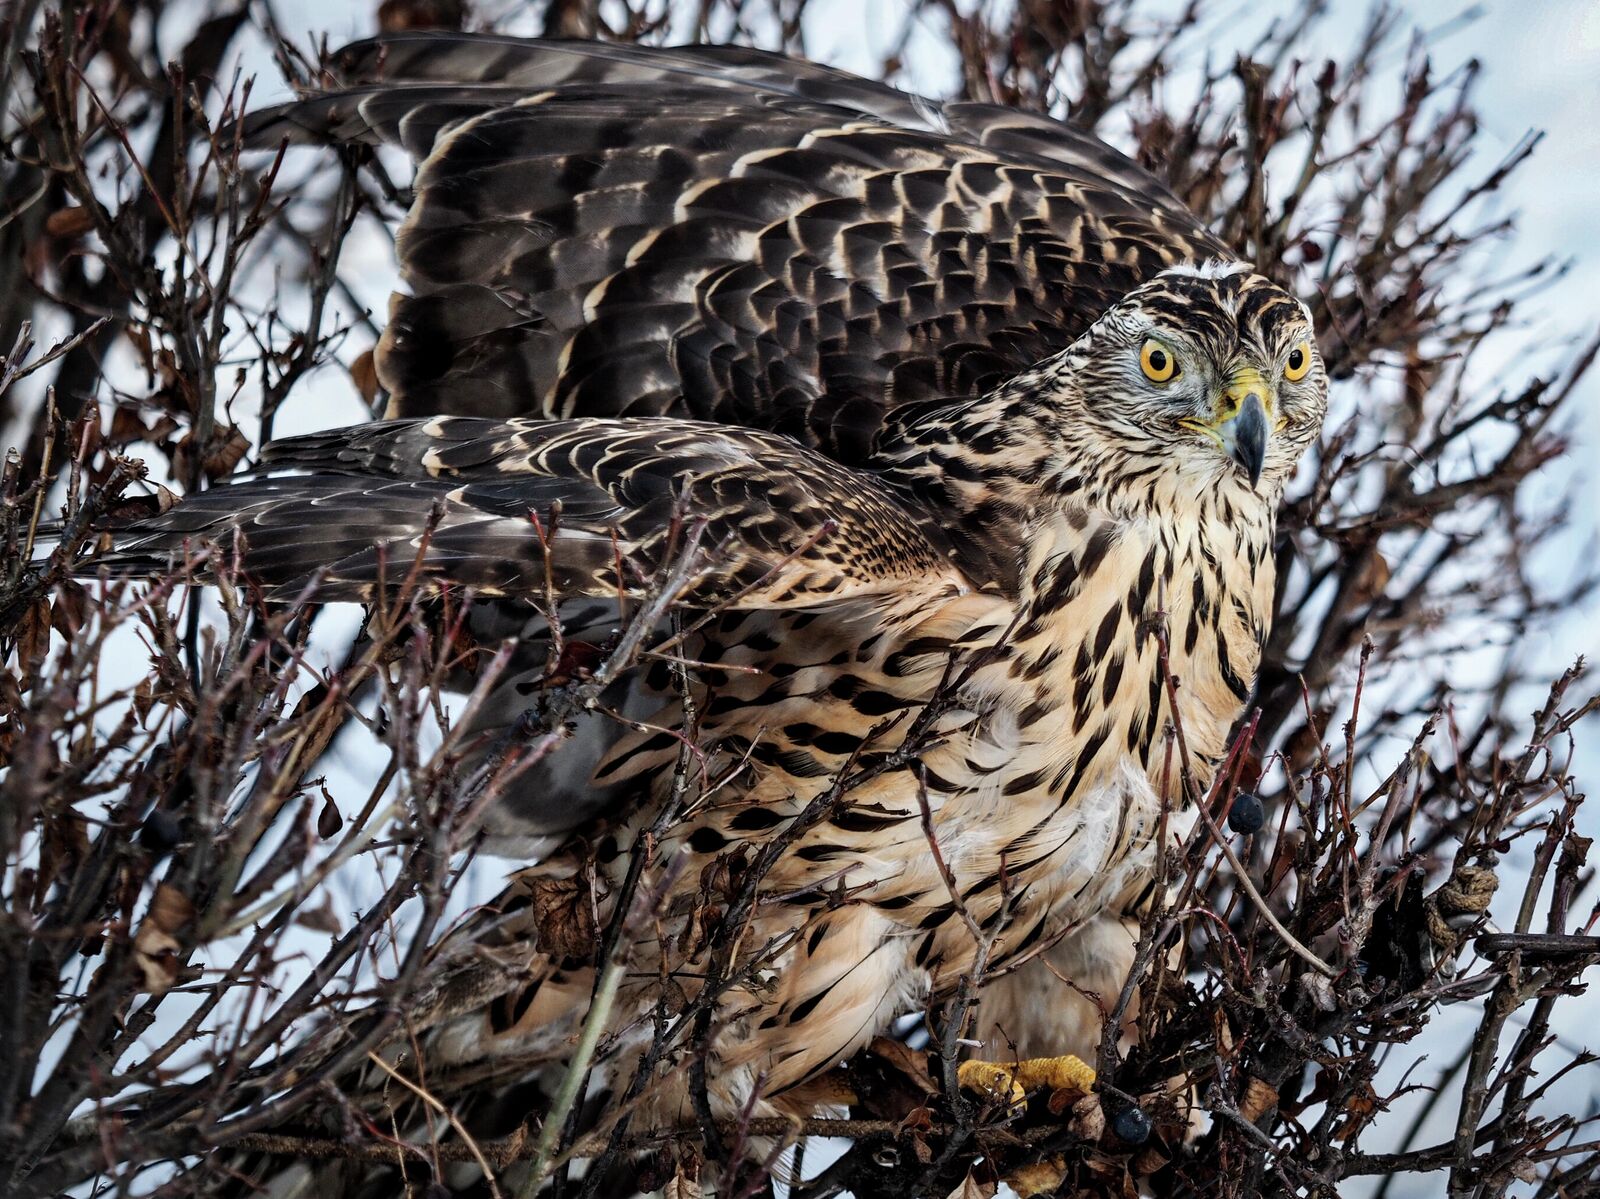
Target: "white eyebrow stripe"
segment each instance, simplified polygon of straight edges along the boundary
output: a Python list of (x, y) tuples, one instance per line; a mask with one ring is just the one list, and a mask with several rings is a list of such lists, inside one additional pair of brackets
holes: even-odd
[(1250, 263), (1239, 260), (1218, 258), (1214, 257), (1199, 263), (1189, 263), (1176, 265), (1160, 272), (1155, 278), (1171, 276), (1185, 277), (1214, 280), (1252, 272), (1253, 268)]

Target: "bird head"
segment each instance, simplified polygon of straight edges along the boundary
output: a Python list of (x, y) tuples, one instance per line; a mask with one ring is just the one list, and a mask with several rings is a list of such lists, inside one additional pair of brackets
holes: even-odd
[[(1238, 262), (1168, 270), (1136, 289), (1107, 311), (1060, 359), (1062, 385), (1052, 398), (1061, 411), (1063, 465), (1073, 474), (1122, 480), (1134, 490), (1166, 484), (1179, 494), (1236, 492), (1274, 502), (1309, 443), (1317, 436), (1326, 410), (1327, 382), (1307, 307), (1289, 293)], [(1074, 459), (1091, 470), (1072, 470)]]

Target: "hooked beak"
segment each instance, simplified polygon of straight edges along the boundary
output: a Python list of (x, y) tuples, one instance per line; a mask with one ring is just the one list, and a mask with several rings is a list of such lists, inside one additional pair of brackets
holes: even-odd
[(1218, 427), (1224, 449), (1234, 461), (1246, 471), (1253, 489), (1257, 484), (1264, 466), (1268, 434), (1268, 428), (1264, 404), (1258, 395), (1251, 393), (1243, 399), (1235, 415), (1222, 421)]
[(1215, 419), (1205, 426), (1233, 461), (1245, 471), (1253, 488), (1257, 485), (1264, 468), (1270, 428), (1267, 416), (1271, 410), (1271, 394), (1267, 383), (1259, 371), (1251, 367), (1237, 369), (1217, 399)]

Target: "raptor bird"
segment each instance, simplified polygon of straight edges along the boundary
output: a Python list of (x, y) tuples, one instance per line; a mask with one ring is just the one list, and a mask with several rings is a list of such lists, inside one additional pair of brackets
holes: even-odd
[[(1285, 485), (1324, 418), (1327, 381), (1307, 306), (1239, 260), (1145, 170), (1071, 125), (990, 104), (931, 101), (812, 64), (729, 46), (673, 49), (420, 33), (384, 35), (338, 52), (328, 88), (246, 119), (248, 144), (400, 145), (418, 165), (398, 248), (405, 282), (375, 356), (391, 419), (271, 445), (258, 472), (120, 532), (111, 561), (130, 572), (159, 566), (184, 545), (242, 529), (255, 578), (290, 595), (320, 568), (322, 600), (364, 600), (423, 544), (422, 574), (501, 609), (554, 594), (574, 622), (615, 623), (618, 596), (643, 595), (694, 527), (701, 550), (678, 595), (687, 691), (664, 670), (638, 671), (616, 685), (622, 721), (596, 716), (485, 816), (499, 846), (538, 857), (514, 882), (475, 945), (498, 965), (432, 1021), (428, 1051), (442, 1061), (559, 1061), (569, 1050), (594, 985), (593, 962), (541, 951), (525, 909), (543, 881), (592, 876), (596, 910), (605, 918), (637, 845), (670, 802), (680, 814), (654, 842), (659, 861), (674, 860), (652, 929), (637, 934), (612, 1031), (636, 1047), (662, 975), (692, 996), (707, 970), (679, 958), (710, 870), (777, 846), (715, 1006), (707, 1077), (715, 1114), (804, 1108), (816, 1080), (907, 1012), (955, 990), (991, 936), (979, 1034), (992, 1058), (1093, 1054), (1100, 1009), (1054, 980), (1114, 997), (1130, 959), (1129, 914), (1148, 898), (1156, 853), (1194, 818), (1164, 762), (1174, 715), (1204, 782), (1251, 693), (1273, 606), (1275, 514)], [(546, 661), (541, 648), (498, 686), (483, 728), (508, 727), (538, 699)], [(685, 1071), (658, 1079), (653, 1101), (668, 1120), (694, 1119)], [(701, 754), (688, 794), (673, 791), (687, 707)], [(818, 819), (814, 805), (844, 771), (859, 777)]]

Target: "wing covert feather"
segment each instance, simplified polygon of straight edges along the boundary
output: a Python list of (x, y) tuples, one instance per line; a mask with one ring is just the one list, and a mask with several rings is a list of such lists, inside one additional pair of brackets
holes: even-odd
[(989, 105), (933, 102), (816, 65), (734, 47), (649, 48), (470, 35), (393, 34), (348, 46), (334, 61), (347, 87), (249, 117), (247, 135), (260, 146), (288, 139), (402, 144), (420, 164), (398, 247), (410, 295), (399, 302), (377, 353), (380, 378), (391, 393), (391, 414), (567, 417), (669, 415), (775, 430), (849, 464), (868, 465), (887, 410), (904, 403), (981, 394), (1067, 345), (1115, 300), (1171, 264), (1228, 254), (1152, 176), (1093, 136), (1050, 119)]
[(420, 557), (423, 578), (492, 595), (541, 599), (548, 574), (557, 597), (639, 595), (654, 572), (684, 546), (688, 528), (701, 528), (695, 574), (682, 602), (699, 608), (727, 604), (739, 608), (813, 607), (878, 591), (958, 591), (967, 587), (941, 539), (877, 479), (800, 448), (779, 435), (669, 419), (551, 421), (440, 418), (380, 423), (286, 440), (268, 447), (262, 469), (298, 473), (252, 477), (188, 497), (171, 511), (121, 530), (105, 562), (116, 572), (147, 573), (211, 540), (227, 546), (236, 525), (245, 535), (245, 570), (274, 595), (294, 595), (317, 570), (325, 572), (318, 599), (368, 599), (381, 581), (397, 585)]

